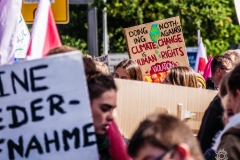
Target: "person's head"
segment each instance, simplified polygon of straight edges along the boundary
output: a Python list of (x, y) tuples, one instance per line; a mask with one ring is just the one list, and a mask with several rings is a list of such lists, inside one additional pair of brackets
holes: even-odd
[(230, 117), (234, 115), (232, 108), (229, 98), (228, 92), (227, 91), (228, 79), (230, 75), (228, 72), (222, 79), (220, 83), (219, 97), (220, 95), (222, 105), (224, 109), (224, 113), (222, 119), (225, 126), (228, 122)]
[(240, 63), (238, 64), (237, 64), (233, 71), (228, 74), (230, 74), (229, 76), (227, 85), (228, 89), (227, 91), (228, 91), (229, 98), (232, 108), (232, 109), (234, 113), (235, 114), (240, 112)]
[(117, 89), (116, 85), (112, 76), (108, 75), (104, 75), (100, 73), (99, 73), (92, 76), (87, 81), (89, 94), (92, 112), (95, 130), (96, 134), (104, 134), (111, 121), (113, 120), (113, 110), (116, 106), (116, 93)]
[(232, 64), (232, 60), (228, 57), (224, 55), (219, 55), (214, 57), (211, 64), (212, 80), (217, 88), (218, 86), (219, 88), (219, 84), (221, 80), (224, 75), (232, 70), (233, 66)]
[(97, 73), (98, 73), (96, 66), (93, 60), (90, 58), (84, 56), (83, 59), (83, 63), (85, 72), (86, 78), (87, 79), (91, 78), (91, 76), (96, 74)]
[(106, 75), (110, 75), (109, 69), (107, 65), (103, 63), (98, 61), (94, 61), (96, 66), (97, 71), (101, 72), (101, 73)]
[(202, 75), (200, 73), (196, 73), (197, 82), (198, 84), (198, 88), (206, 89), (206, 82)]
[(169, 69), (167, 74), (163, 82), (165, 84), (177, 85), (181, 86), (185, 86), (189, 87), (198, 88), (198, 85), (196, 76), (194, 71), (190, 67), (182, 66), (177, 66)]
[(73, 47), (64, 45), (62, 46), (61, 46), (50, 49), (48, 53), (47, 52), (47, 56), (59, 54), (73, 51), (76, 51), (77, 49)]
[(135, 80), (143, 81), (142, 71), (141, 71), (140, 67), (137, 63), (130, 59), (126, 60), (125, 60), (121, 62), (116, 66), (114, 74), (114, 78), (128, 79)]
[(204, 160), (198, 144), (191, 131), (186, 125), (177, 118), (173, 116), (164, 114), (152, 114), (142, 122), (137, 129), (130, 140), (128, 148), (128, 152), (131, 157), (135, 160), (165, 160), (171, 157), (175, 160)]
[(228, 51), (224, 52), (224, 55), (228, 57), (232, 60), (233, 66), (234, 66), (238, 63), (240, 62), (240, 56), (236, 50), (226, 50)]

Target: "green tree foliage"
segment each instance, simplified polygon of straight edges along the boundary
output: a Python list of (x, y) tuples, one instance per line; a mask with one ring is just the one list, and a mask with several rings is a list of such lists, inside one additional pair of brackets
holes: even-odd
[[(213, 55), (219, 54), (230, 48), (230, 45), (239, 43), (240, 39), (240, 28), (237, 21), (236, 14), (233, 1), (225, 0), (170, 0), (127, 0), (109, 0), (104, 4), (102, 0), (94, 0), (96, 1), (92, 4), (98, 8), (98, 25), (100, 53), (102, 53), (102, 8), (107, 7), (110, 52), (127, 52), (126, 45), (123, 33), (123, 28), (131, 27), (137, 25), (171, 17), (179, 16), (181, 21), (185, 40), (186, 46), (197, 46), (197, 30), (200, 29), (203, 41), (207, 48), (207, 53)], [(86, 6), (82, 8), (82, 6), (70, 6), (70, 23), (59, 28), (64, 45), (65, 44), (71, 45), (83, 50), (83, 51), (87, 51), (87, 10)]]

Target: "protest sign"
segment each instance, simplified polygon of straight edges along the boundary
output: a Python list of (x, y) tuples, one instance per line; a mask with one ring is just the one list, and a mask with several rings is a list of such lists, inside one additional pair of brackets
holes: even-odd
[(240, 26), (240, 0), (234, 0), (235, 7), (238, 19), (239, 24)]
[[(195, 88), (162, 84), (149, 83), (129, 80), (115, 79), (116, 84), (118, 89), (117, 96), (117, 104), (116, 111), (117, 115), (115, 121), (116, 121), (124, 136), (126, 138), (130, 139), (135, 130), (139, 125), (149, 114), (156, 113), (167, 113), (172, 115), (177, 116), (182, 120), (187, 120), (186, 123), (195, 134), (197, 134), (199, 130), (205, 110), (206, 110), (210, 103), (216, 95), (217, 91)], [(181, 111), (178, 110), (178, 105), (181, 104)], [(194, 114), (195, 115), (192, 119), (190, 116)]]
[(184, 40), (181, 26), (179, 17), (174, 17), (168, 19), (157, 21), (136, 26), (124, 29), (124, 33), (127, 44), (129, 54), (131, 59), (135, 60), (140, 66), (142, 70), (143, 75), (150, 75), (155, 74), (161, 72), (165, 72), (171, 67), (180, 65), (183, 66), (189, 66), (187, 54)]
[(129, 59), (129, 55), (125, 53), (111, 53), (113, 54), (108, 54), (109, 58), (109, 63), (110, 73), (114, 73), (115, 69), (115, 68), (121, 61)]
[(100, 62), (101, 62), (105, 64), (109, 67), (109, 64), (108, 55), (104, 55), (102, 56), (93, 58), (97, 61)]
[(16, 55), (13, 57), (18, 58), (26, 58), (26, 55), (28, 47), (30, 40), (30, 34), (26, 24), (21, 14), (20, 14), (19, 18), (19, 22), (17, 28), (17, 42), (14, 55)]
[(17, 63), (13, 65), (8, 65), (0, 67), (0, 102), (1, 106), (0, 111), (0, 160), (14, 159), (19, 160), (36, 160), (83, 159), (93, 160), (98, 159), (98, 156), (94, 131), (86, 82), (83, 67), (82, 56), (79, 51), (75, 51), (68, 54), (54, 56), (37, 60)]

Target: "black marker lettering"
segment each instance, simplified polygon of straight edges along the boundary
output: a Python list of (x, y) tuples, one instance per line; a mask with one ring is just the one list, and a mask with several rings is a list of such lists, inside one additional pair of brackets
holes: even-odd
[(37, 110), (40, 110), (44, 107), (40, 106), (37, 107), (34, 105), (38, 103), (43, 101), (42, 100), (41, 98), (39, 99), (37, 99), (31, 102), (31, 107), (32, 121), (34, 122), (35, 121), (39, 121), (44, 119), (44, 117), (42, 116), (37, 116), (36, 113)]
[(69, 133), (69, 131), (65, 130), (63, 130), (63, 136), (64, 150), (67, 151), (68, 151), (70, 147), (69, 146), (68, 142), (68, 138), (72, 139), (73, 137), (74, 136), (75, 136), (75, 140), (74, 147), (76, 149), (80, 147), (80, 132), (78, 128), (74, 128), (72, 132), (73, 133)]
[(27, 147), (26, 154), (25, 152), (25, 157), (28, 158), (30, 151), (30, 150), (34, 149), (38, 149), (37, 150), (39, 154), (43, 154), (43, 150), (39, 142), (36, 137), (37, 136), (33, 136), (30, 141)]
[(23, 157), (24, 152), (23, 149), (23, 140), (22, 136), (20, 136), (18, 142), (18, 144), (15, 144), (12, 140), (8, 140), (7, 147), (8, 145), (8, 151), (9, 159), (15, 159), (14, 152), (15, 149), (19, 155), (22, 157)]
[(4, 93), (3, 82), (2, 84), (1, 74), (4, 74), (6, 72), (0, 72), (0, 97), (3, 97), (11, 95), (8, 93)]
[(57, 131), (54, 131), (54, 139), (53, 140), (49, 140), (46, 133), (44, 134), (44, 138), (45, 142), (46, 152), (49, 153), (50, 151), (50, 146), (48, 146), (52, 143), (55, 143), (56, 150), (59, 151), (60, 147), (58, 135)]
[(42, 65), (38, 66), (35, 67), (31, 68), (30, 69), (30, 76), (31, 84), (31, 88), (33, 92), (46, 90), (49, 88), (46, 86), (37, 87), (35, 83), (37, 80), (41, 80), (46, 78), (44, 76), (40, 77), (35, 77), (34, 75), (34, 71), (36, 70), (48, 68), (48, 65)]
[[(9, 125), (9, 128), (16, 128), (22, 126), (22, 125), (27, 123), (28, 119), (27, 113), (24, 107), (14, 106), (9, 106), (11, 107), (7, 107), (7, 111), (8, 111), (10, 110), (12, 114), (13, 123)], [(24, 117), (22, 120), (23, 121), (20, 121), (18, 120), (17, 111), (21, 111), (23, 113)]]
[[(56, 110), (61, 113), (63, 113), (61, 114), (67, 113), (59, 106), (64, 103), (63, 97), (59, 95), (52, 95), (48, 97), (47, 101), (50, 101), (50, 115), (53, 116), (54, 114), (54, 110)], [(53, 100), (56, 99), (56, 101)]]
[(95, 133), (93, 132), (88, 132), (88, 130), (86, 130), (94, 125), (91, 123), (89, 124), (88, 124), (83, 127), (84, 141), (84, 147), (90, 146), (95, 144), (97, 142), (93, 141), (89, 141), (89, 136), (95, 135)]
[(25, 68), (24, 70), (24, 82), (20, 80), (20, 79), (12, 70), (11, 77), (12, 83), (14, 94), (16, 94), (17, 93), (15, 85), (15, 81), (17, 81), (28, 93), (29, 89), (27, 76), (27, 72)]

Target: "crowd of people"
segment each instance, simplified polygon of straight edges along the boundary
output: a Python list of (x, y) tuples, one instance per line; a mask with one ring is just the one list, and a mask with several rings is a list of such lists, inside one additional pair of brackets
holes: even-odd
[[(131, 138), (126, 140), (114, 120), (114, 109), (117, 105), (117, 87), (113, 78), (119, 78), (129, 80), (143, 81), (143, 76), (140, 68), (136, 62), (130, 59), (120, 62), (115, 68), (115, 72), (111, 74), (107, 66), (103, 63), (95, 61), (91, 56), (83, 56), (83, 60), (88, 88), (93, 119), (99, 155), (100, 160), (164, 160), (168, 159), (181, 160), (211, 160), (216, 159), (217, 153), (226, 151), (228, 160), (236, 160), (240, 158), (240, 65), (240, 54), (235, 50), (229, 50), (221, 55), (215, 56), (211, 64), (211, 68), (212, 76), (205, 81), (201, 74), (197, 73), (189, 67), (185, 66), (177, 66), (169, 69), (162, 84), (183, 86), (204, 89), (217, 90), (219, 92), (209, 105), (203, 116), (201, 126), (196, 138), (187, 125), (179, 119), (171, 115), (163, 114), (153, 114), (142, 121)], [(60, 46), (49, 51), (48, 56), (73, 51), (77, 49), (67, 46)]]

